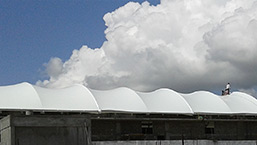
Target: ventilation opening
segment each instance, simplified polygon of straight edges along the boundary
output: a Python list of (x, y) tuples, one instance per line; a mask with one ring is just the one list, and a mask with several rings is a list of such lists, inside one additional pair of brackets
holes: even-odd
[(141, 123), (142, 133), (145, 134), (153, 134), (153, 125), (152, 121), (142, 121)]

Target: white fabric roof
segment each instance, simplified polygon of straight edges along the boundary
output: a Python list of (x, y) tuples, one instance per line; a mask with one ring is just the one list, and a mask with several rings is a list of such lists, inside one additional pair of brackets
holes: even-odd
[(119, 88), (111, 90), (105, 91), (101, 91), (91, 90), (91, 91), (99, 105), (101, 111), (102, 110), (104, 112), (113, 111), (124, 112), (132, 112), (141, 113), (148, 112), (148, 110), (145, 104), (141, 98), (132, 90), (128, 88), (126, 88), (122, 87), (124, 88)]
[(247, 94), (240, 92), (234, 92), (229, 96), (222, 96), (221, 99), (228, 105), (232, 112), (232, 113), (237, 114), (257, 114), (257, 102), (256, 98), (253, 97)]
[(43, 109), (49, 110), (70, 111), (99, 111), (99, 108), (96, 101), (94, 97), (89, 90), (85, 87), (81, 85), (75, 85), (73, 86), (68, 88), (58, 89), (48, 89), (35, 86), (33, 86), (36, 91), (39, 95)]
[(150, 113), (165, 113), (184, 114), (193, 114), (193, 112), (191, 108), (184, 98), (178, 93), (172, 90), (166, 89), (160, 89), (153, 92), (147, 93), (142, 93), (138, 92), (138, 94), (142, 99), (146, 105)]
[(204, 91), (200, 91), (189, 94), (181, 94), (169, 89), (161, 89), (151, 92), (146, 93), (140, 92), (136, 92), (128, 88), (119, 88), (105, 91), (93, 90), (89, 89), (82, 85), (75, 85), (67, 88), (59, 89), (53, 89), (43, 88), (26, 83), (22, 83), (20, 84), (0, 87), (0, 110), (19, 110), (50, 111), (87, 112), (91, 113), (96, 112), (115, 113), (113, 112), (142, 113), (179, 114), (193, 115), (194, 114), (234, 114), (257, 115), (257, 102), (256, 98), (241, 92), (234, 92), (230, 95), (224, 96), (219, 96), (209, 92)]
[(23, 83), (19, 84), (10, 86), (4, 86), (0, 87), (0, 109), (39, 109), (43, 107), (41, 103), (41, 101), (37, 93), (34, 89), (33, 86), (28, 83)]
[(182, 94), (182, 95), (189, 104), (194, 112), (194, 113), (199, 114), (205, 113), (206, 114), (231, 114), (231, 110), (227, 104), (221, 99), (221, 97), (216, 95), (209, 92), (203, 91), (198, 91), (200, 92), (196, 92), (189, 94)]

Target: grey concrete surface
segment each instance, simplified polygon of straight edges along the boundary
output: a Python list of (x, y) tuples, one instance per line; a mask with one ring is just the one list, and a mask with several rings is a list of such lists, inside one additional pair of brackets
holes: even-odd
[[(168, 141), (168, 140), (166, 141), (100, 141), (92, 142), (93, 145), (183, 145), (182, 141), (180, 140), (172, 140)], [(203, 140), (185, 140), (184, 143), (184, 145), (256, 145), (256, 141), (221, 141)]]
[(80, 115), (73, 116), (73, 115), (66, 116), (64, 115), (42, 115), (38, 116), (34, 115), (28, 116), (21, 115), (21, 116), (10, 115), (0, 120), (1, 126), (1, 145), (91, 145), (91, 135), (90, 120), (88, 116)]

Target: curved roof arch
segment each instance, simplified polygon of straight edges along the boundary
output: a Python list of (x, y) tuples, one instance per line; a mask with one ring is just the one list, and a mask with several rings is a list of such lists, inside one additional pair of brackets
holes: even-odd
[(23, 109), (32, 110), (36, 109), (40, 109), (43, 107), (41, 103), (41, 101), (37, 93), (31, 84), (30, 84), (26, 82), (18, 84), (7, 86), (1, 86), (0, 89), (0, 108), (4, 110), (8, 110), (8, 109), (12, 110)]
[(53, 89), (45, 88), (34, 86), (34, 87), (38, 94), (41, 100), (44, 109), (50, 110), (69, 111), (81, 111), (98, 112), (99, 110), (97, 103), (95, 101), (94, 96), (92, 96), (91, 92), (85, 87), (81, 85), (73, 85), (73, 86), (65, 88), (59, 89)]
[(91, 91), (95, 98), (98, 103), (99, 107), (102, 111), (103, 112), (107, 112), (111, 111), (116, 112), (122, 112), (147, 113), (148, 111), (147, 107), (146, 106), (142, 100), (135, 91), (125, 87), (120, 87), (122, 88), (118, 88), (111, 90), (103, 91), (95, 90), (91, 90)]
[(168, 89), (159, 89), (153, 92), (144, 93), (142, 92), (137, 92), (137, 93), (142, 99), (146, 105), (150, 113), (157, 113), (184, 114), (193, 114), (193, 112), (191, 108), (184, 98), (178, 93), (172, 90)]
[(251, 96), (247, 94), (240, 92), (234, 92), (230, 95), (223, 96), (221, 97), (231, 109), (231, 111), (235, 114), (257, 114), (257, 100)]
[(181, 94), (189, 104), (196, 115), (197, 114), (231, 114), (231, 110), (227, 104), (218, 96), (212, 93), (205, 91), (199, 91), (189, 94)]
[(52, 89), (35, 86), (25, 82), (19, 84), (7, 86), (0, 86), (0, 110), (34, 110), (41, 111), (84, 112), (92, 113), (96, 112), (113, 113), (117, 112), (132, 113), (149, 113), (172, 114), (216, 114), (214, 115), (232, 114), (257, 115), (257, 99), (247, 94), (240, 92), (233, 92), (232, 94), (224, 96), (219, 96), (209, 92), (204, 91), (200, 91), (189, 94), (181, 94), (169, 89), (161, 89), (151, 92), (136, 92), (128, 88), (124, 87), (106, 91), (92, 90), (82, 85), (74, 85), (70, 87), (59, 89)]

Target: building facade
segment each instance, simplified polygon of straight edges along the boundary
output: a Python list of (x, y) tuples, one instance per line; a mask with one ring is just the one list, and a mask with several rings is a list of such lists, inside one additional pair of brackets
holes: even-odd
[(256, 144), (257, 136), (257, 100), (251, 96), (241, 92), (234, 92), (229, 95), (221, 96), (205, 91), (200, 91), (189, 94), (182, 94), (169, 89), (160, 89), (153, 92), (146, 93), (134, 91), (128, 88), (119, 88), (106, 91), (92, 90), (80, 85), (75, 85), (68, 88), (60, 89), (50, 89), (42, 88), (26, 83), (22, 83), (16, 85), (0, 87), (0, 145), (71, 145), (76, 145), (127, 144), (178, 144), (183, 144), (190, 141), (201, 141), (200, 145), (206, 143), (229, 142), (233, 144), (243, 141), (249, 144)]

